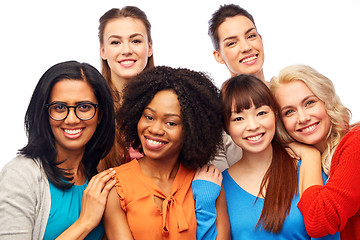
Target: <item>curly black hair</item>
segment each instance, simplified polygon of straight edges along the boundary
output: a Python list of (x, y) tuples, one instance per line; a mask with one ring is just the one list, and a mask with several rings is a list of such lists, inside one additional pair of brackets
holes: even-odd
[(145, 108), (152, 100), (157, 92), (170, 89), (177, 94), (181, 109), (181, 118), (183, 126), (184, 145), (178, 159), (182, 165), (188, 168), (193, 169), (208, 163), (222, 145), (222, 105), (219, 90), (213, 83), (213, 81), (207, 74), (183, 68), (173, 68), (165, 66), (157, 66), (152, 69), (142, 72), (130, 81), (123, 92), (122, 105), (117, 114), (116, 119), (120, 127), (120, 131), (125, 134), (125, 145), (137, 149), (142, 153), (141, 143), (138, 136), (137, 125), (142, 115)]

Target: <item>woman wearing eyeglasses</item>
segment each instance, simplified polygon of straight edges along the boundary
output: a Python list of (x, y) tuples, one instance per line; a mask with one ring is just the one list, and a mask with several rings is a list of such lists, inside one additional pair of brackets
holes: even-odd
[(114, 185), (113, 177), (114, 173), (113, 169), (106, 170), (98, 174), (96, 169), (99, 162), (111, 149), (114, 139), (114, 113), (111, 93), (107, 84), (100, 73), (93, 67), (85, 63), (72, 61), (56, 64), (46, 71), (39, 81), (34, 91), (25, 116), (25, 125), (28, 138), (28, 144), (20, 150), (19, 155), (5, 166), (0, 174), (0, 239), (102, 239), (104, 228), (101, 221), (109, 191)]

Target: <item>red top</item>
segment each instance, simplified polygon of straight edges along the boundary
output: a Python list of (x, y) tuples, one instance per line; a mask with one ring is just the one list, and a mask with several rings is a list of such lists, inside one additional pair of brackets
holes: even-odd
[(312, 237), (320, 237), (340, 231), (341, 240), (349, 240), (360, 239), (360, 126), (357, 126), (344, 136), (334, 153), (331, 164), (329, 181), (323, 186), (315, 185), (310, 187), (304, 191), (298, 204), (298, 206), (303, 215), (308, 234)]
[[(179, 168), (172, 186), (170, 195), (165, 195), (159, 187), (147, 176), (143, 174), (138, 161), (135, 159), (130, 162), (115, 168), (117, 181), (116, 186), (117, 192), (119, 196), (122, 209), (125, 211), (130, 229), (133, 235), (134, 239), (172, 239), (196, 239), (196, 229), (195, 202), (192, 194), (192, 190), (191, 186), (193, 178), (195, 174), (195, 170), (188, 170), (180, 164)], [(163, 204), (163, 211), (162, 213), (154, 201), (155, 196), (159, 198), (164, 199)]]

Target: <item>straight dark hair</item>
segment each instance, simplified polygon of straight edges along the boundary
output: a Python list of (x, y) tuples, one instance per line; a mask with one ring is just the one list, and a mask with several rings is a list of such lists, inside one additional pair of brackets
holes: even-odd
[(81, 63), (74, 61), (69, 61), (55, 64), (47, 70), (40, 79), (32, 95), (25, 117), (25, 128), (28, 139), (28, 144), (18, 152), (32, 159), (39, 159), (42, 164), (48, 179), (57, 187), (64, 189), (68, 188), (72, 186), (68, 181), (72, 180), (71, 174), (67, 173), (65, 169), (59, 168), (58, 165), (66, 160), (59, 162), (57, 160), (57, 151), (54, 136), (49, 123), (49, 117), (46, 109), (44, 105), (49, 103), (49, 99), (53, 86), (58, 82), (64, 80), (85, 81), (91, 85), (99, 105), (98, 112), (101, 119), (93, 136), (86, 145), (84, 154), (82, 160), (86, 176), (89, 179), (97, 173), (97, 166), (101, 158), (105, 157), (113, 145), (115, 132), (114, 121), (115, 116), (111, 93), (108, 85), (98, 70), (92, 66), (86, 63)]
[[(260, 196), (264, 189), (266, 189), (266, 196), (264, 196), (264, 205), (260, 217), (256, 226), (275, 233), (280, 233), (286, 217), (289, 213), (291, 207), (291, 203), (298, 189), (298, 183), (297, 168), (295, 160), (291, 158), (284, 148), (278, 143), (274, 137), (271, 143), (273, 148), (273, 158), (269, 167), (262, 180), (258, 197)], [(224, 127), (228, 134), (228, 128), (233, 104), (235, 104), (237, 113), (254, 106), (258, 108), (265, 105), (270, 107), (278, 120), (278, 116), (279, 107), (275, 99), (266, 85), (259, 79), (251, 75), (242, 74), (231, 78), (225, 82), (222, 87), (221, 93), (223, 105)]]

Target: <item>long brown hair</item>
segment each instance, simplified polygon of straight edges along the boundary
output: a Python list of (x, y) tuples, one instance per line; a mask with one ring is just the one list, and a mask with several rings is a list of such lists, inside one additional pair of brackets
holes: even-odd
[[(260, 217), (256, 226), (278, 234), (281, 230), (286, 217), (290, 210), (292, 201), (298, 189), (298, 181), (297, 168), (295, 160), (291, 158), (283, 147), (278, 143), (274, 137), (272, 141), (273, 154), (271, 163), (262, 180), (258, 197), (262, 196), (263, 189), (266, 189), (266, 196), (264, 196), (264, 205)], [(221, 93), (223, 105), (224, 127), (226, 132), (229, 133), (228, 130), (233, 103), (235, 103), (237, 112), (248, 109), (253, 105), (257, 108), (266, 105), (270, 107), (277, 116), (278, 114), (279, 106), (265, 83), (251, 75), (242, 74), (231, 78), (225, 82), (222, 87)]]

